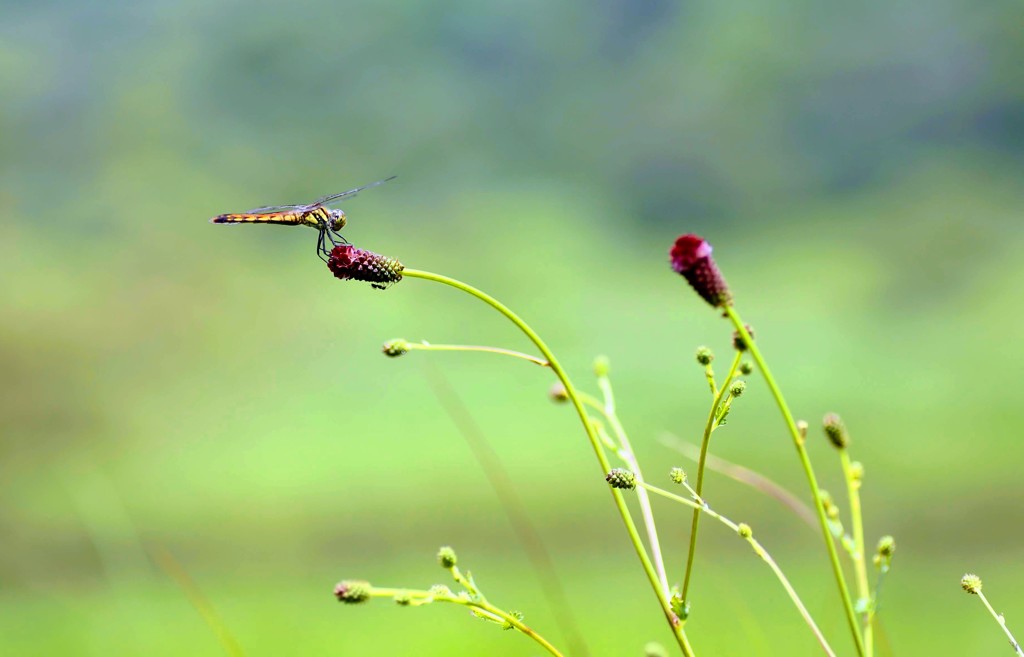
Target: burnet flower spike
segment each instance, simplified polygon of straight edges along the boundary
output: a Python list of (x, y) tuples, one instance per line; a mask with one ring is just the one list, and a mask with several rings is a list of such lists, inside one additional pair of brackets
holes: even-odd
[(732, 304), (732, 297), (725, 280), (712, 257), (712, 246), (696, 234), (686, 234), (677, 238), (670, 252), (670, 260), (673, 270), (682, 275), (699, 295), (714, 307), (724, 307)]
[(329, 269), (336, 278), (343, 280), (353, 280), (370, 282), (372, 287), (379, 289), (385, 289), (392, 284), (401, 280), (404, 267), (397, 259), (389, 257), (348, 244), (336, 246), (331, 250), (327, 264)]

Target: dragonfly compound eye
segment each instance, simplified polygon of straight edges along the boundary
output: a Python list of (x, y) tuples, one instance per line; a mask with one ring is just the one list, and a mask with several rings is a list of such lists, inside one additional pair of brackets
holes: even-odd
[(332, 222), (331, 229), (335, 231), (339, 231), (345, 226), (347, 221), (345, 213), (339, 209), (333, 212)]

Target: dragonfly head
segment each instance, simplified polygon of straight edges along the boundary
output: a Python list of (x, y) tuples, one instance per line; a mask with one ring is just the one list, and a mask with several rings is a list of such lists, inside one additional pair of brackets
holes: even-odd
[(334, 231), (340, 231), (346, 224), (346, 214), (340, 209), (330, 209), (330, 228)]

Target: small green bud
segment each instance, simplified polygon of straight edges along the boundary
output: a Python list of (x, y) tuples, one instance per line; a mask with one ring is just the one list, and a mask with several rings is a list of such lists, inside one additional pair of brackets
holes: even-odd
[(669, 475), (672, 482), (677, 484), (681, 484), (687, 481), (687, 476), (685, 472), (682, 468), (678, 467), (673, 467), (670, 471)]
[[(733, 345), (736, 350), (742, 352), (747, 350), (748, 346), (738, 330), (733, 332)], [(749, 325), (745, 325), (745, 329), (752, 339), (756, 339), (753, 329)]]
[(681, 593), (679, 589), (673, 586), (670, 597), (670, 608), (675, 615), (681, 620), (687, 620), (690, 612), (690, 605), (682, 599)]
[(743, 375), (748, 376), (754, 371), (754, 364), (750, 361), (744, 361), (739, 365), (739, 370)]
[(700, 346), (696, 351), (696, 359), (699, 364), (703, 366), (710, 365), (714, 358), (712, 350), (706, 346)]
[(826, 490), (822, 489), (820, 492), (820, 497), (822, 506), (827, 517), (831, 520), (837, 520), (840, 515), (840, 509), (835, 503), (830, 493)]
[(894, 538), (890, 535), (882, 536), (877, 545), (877, 551), (880, 556), (884, 558), (891, 559), (894, 553), (896, 545)]
[(610, 365), (609, 359), (604, 354), (596, 357), (593, 363), (593, 369), (595, 376), (600, 378), (607, 377), (609, 373)]
[(561, 382), (557, 382), (552, 385), (549, 391), (548, 395), (551, 400), (557, 403), (562, 403), (569, 400), (569, 396), (565, 387)]
[(976, 595), (982, 591), (982, 581), (978, 575), (968, 573), (964, 575), (961, 580), (961, 585), (964, 591)]
[(395, 603), (400, 606), (407, 606), (411, 605), (412, 601), (412, 597), (408, 593), (404, 592), (400, 592), (395, 595), (394, 598)]
[(449, 587), (444, 585), (433, 585), (428, 591), (432, 596), (437, 597), (452, 597), (453, 593)]
[(850, 465), (850, 476), (853, 481), (858, 483), (862, 481), (864, 476), (864, 467), (862, 463), (858, 461), (853, 461)]
[(409, 344), (407, 340), (399, 338), (385, 342), (381, 351), (388, 357), (397, 357), (409, 352)]
[(606, 476), (606, 480), (612, 488), (631, 490), (636, 489), (636, 477), (631, 471), (620, 468), (614, 468)]
[(663, 645), (656, 642), (650, 642), (644, 645), (644, 657), (669, 657), (669, 654)]
[(739, 523), (737, 530), (738, 535), (742, 538), (747, 539), (752, 537), (752, 528), (748, 524), (744, 523)]
[(823, 419), (823, 425), (824, 431), (827, 437), (837, 449), (845, 449), (849, 443), (849, 438), (848, 433), (839, 415), (835, 413), (827, 413)]
[(455, 567), (457, 563), (457, 558), (453, 549), (449, 546), (445, 546), (440, 548), (437, 556), (439, 564), (444, 568), (449, 570)]
[(372, 587), (368, 581), (346, 580), (338, 583), (334, 590), (334, 594), (339, 601), (347, 604), (355, 604), (364, 602), (369, 600)]
[(729, 391), (732, 397), (737, 397), (741, 396), (744, 392), (746, 388), (746, 383), (742, 380), (737, 380), (732, 383)]
[(809, 424), (804, 420), (798, 420), (796, 423), (797, 430), (802, 440), (806, 440), (809, 428)]

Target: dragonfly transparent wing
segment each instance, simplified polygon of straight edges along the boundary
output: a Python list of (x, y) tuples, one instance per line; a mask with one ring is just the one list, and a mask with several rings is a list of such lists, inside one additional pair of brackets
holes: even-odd
[(315, 203), (310, 205), (290, 205), (264, 206), (252, 209), (239, 214), (251, 214), (255, 215), (268, 214), (272, 214), (282, 212), (300, 212), (307, 211), (315, 207)]
[(396, 176), (390, 176), (390, 177), (340, 193), (332, 194), (322, 197), (313, 203), (308, 207), (322, 206), (341, 201), (341, 200), (351, 198), (360, 192), (373, 187), (378, 186), (396, 178)]
[(318, 199), (312, 203), (306, 204), (277, 205), (273, 206), (263, 206), (249, 210), (238, 214), (271, 214), (281, 212), (307, 212), (318, 207), (336, 202), (353, 197), (358, 193), (365, 190), (382, 184), (395, 178), (396, 176), (391, 177), (339, 193), (331, 194)]

